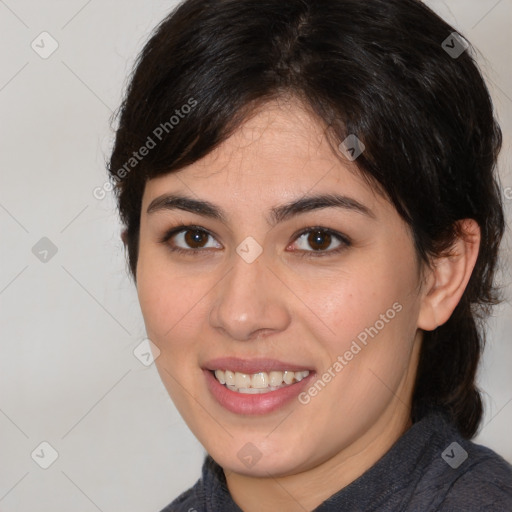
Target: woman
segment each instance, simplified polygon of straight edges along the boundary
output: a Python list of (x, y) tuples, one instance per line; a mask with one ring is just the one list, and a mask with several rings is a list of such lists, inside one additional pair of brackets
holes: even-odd
[(482, 403), (474, 381), (484, 337), (479, 322), (496, 301), (493, 281), (504, 220), (494, 169), (502, 138), (489, 95), (465, 39), (418, 0), (187, 0), (160, 24), (141, 54), (124, 101), (109, 169), (115, 183), (129, 261), (159, 373), (179, 412), (208, 453), (199, 482), (165, 509), (169, 511), (350, 511), (512, 510), (512, 468), (499, 455), (470, 441), (481, 423)]

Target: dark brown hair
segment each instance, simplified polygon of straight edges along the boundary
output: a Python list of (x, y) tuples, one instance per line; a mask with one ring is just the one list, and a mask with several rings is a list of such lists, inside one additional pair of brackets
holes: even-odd
[[(494, 167), (501, 144), (501, 131), (495, 119), (490, 95), (473, 57), (474, 51), (460, 36), (453, 39), (454, 29), (419, 0), (186, 0), (159, 25), (140, 55), (122, 105), (109, 169), (117, 195), (131, 271), (136, 280), (141, 201), (146, 181), (189, 165), (211, 152), (243, 122), (256, 106), (288, 94), (300, 99), (325, 125), (334, 148), (352, 133), (364, 143), (365, 150), (356, 161), (359, 171), (387, 197), (411, 229), (419, 259), (426, 264), (449, 249), (457, 233), (457, 221), (470, 217), (479, 223), (482, 238), (478, 259), (466, 291), (450, 319), (431, 333), (425, 331), (413, 399), (412, 419), (419, 419), (429, 408), (443, 408), (466, 438), (475, 434), (482, 416), (482, 402), (474, 380), (484, 339), (481, 323), (496, 300), (493, 282), (499, 245), (504, 229), (503, 210)], [(138, 151), (149, 147), (142, 157)]]

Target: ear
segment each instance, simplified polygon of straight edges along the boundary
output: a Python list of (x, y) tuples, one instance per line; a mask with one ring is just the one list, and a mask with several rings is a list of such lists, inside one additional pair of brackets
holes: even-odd
[(479, 227), (476, 221), (472, 219), (464, 219), (457, 222), (459, 235), (456, 239), (448, 254), (435, 259), (430, 270), (424, 286), (424, 295), (421, 305), (418, 320), (418, 328), (428, 331), (432, 331), (447, 321), (459, 302), (469, 281), (478, 256), (481, 236)]

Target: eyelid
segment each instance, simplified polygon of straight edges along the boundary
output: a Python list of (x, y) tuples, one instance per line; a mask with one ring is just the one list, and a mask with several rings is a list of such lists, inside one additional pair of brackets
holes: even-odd
[[(311, 227), (304, 228), (300, 230), (293, 235), (292, 236), (292, 240), (295, 241), (303, 235), (310, 232), (315, 231), (322, 231), (323, 233), (331, 235), (338, 239), (341, 242), (347, 245), (351, 245), (352, 243), (351, 239), (347, 236), (333, 229), (321, 226), (309, 226)], [(328, 250), (323, 252), (329, 252)]]
[[(218, 241), (216, 235), (209, 230), (201, 226), (192, 224), (180, 224), (166, 231), (163, 236), (158, 239), (158, 242), (164, 244), (168, 243), (171, 238), (180, 233), (183, 232), (196, 230), (204, 233)], [(203, 251), (208, 249), (190, 249), (186, 252)]]
[[(308, 257), (309, 256), (316, 257), (326, 255), (335, 254), (352, 245), (352, 242), (349, 237), (335, 230), (321, 226), (309, 226), (300, 230), (292, 235), (292, 242), (286, 246), (288, 247), (303, 235), (315, 231), (321, 231), (336, 238), (342, 245), (334, 249), (322, 251), (306, 250), (295, 250), (290, 252), (298, 253), (302, 256)], [(159, 242), (168, 245), (171, 238), (180, 233), (190, 230), (195, 230), (203, 232), (214, 239), (220, 244), (217, 239), (216, 235), (209, 230), (201, 226), (192, 224), (181, 224), (166, 231), (164, 235), (158, 239)], [(197, 254), (210, 252), (213, 248), (185, 249), (178, 247), (169, 247), (174, 252), (178, 252), (197, 255)]]
[(320, 231), (333, 237), (338, 240), (339, 246), (332, 249), (320, 251), (299, 249), (291, 251), (301, 258), (312, 258), (310, 259), (335, 256), (343, 252), (351, 246), (352, 246), (352, 242), (349, 237), (335, 230), (321, 226), (312, 226), (301, 230), (297, 233), (293, 235), (293, 242), (286, 247), (293, 244), (304, 235), (316, 231)]

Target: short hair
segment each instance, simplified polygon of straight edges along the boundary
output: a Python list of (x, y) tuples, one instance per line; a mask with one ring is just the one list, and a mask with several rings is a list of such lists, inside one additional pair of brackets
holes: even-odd
[[(142, 198), (146, 181), (175, 171), (199, 160), (225, 141), (258, 107), (278, 98), (295, 97), (326, 127), (326, 135), (335, 150), (348, 135), (356, 135), (366, 150), (354, 161), (361, 176), (390, 201), (410, 228), (419, 261), (428, 265), (433, 258), (447, 253), (460, 232), (460, 219), (473, 218), (481, 228), (481, 245), (476, 265), (462, 299), (447, 322), (424, 335), (413, 396), (411, 416), (418, 419), (432, 408), (444, 408), (464, 437), (474, 437), (482, 416), (482, 402), (476, 383), (476, 372), (484, 341), (483, 321), (499, 298), (494, 283), (500, 241), (504, 230), (503, 206), (495, 169), (502, 138), (489, 93), (476, 63), (472, 46), (448, 24), (418, 0), (186, 0), (161, 22), (141, 52), (121, 106), (115, 142), (108, 167), (115, 186), (121, 220), (124, 224), (130, 271), (136, 281), (136, 276)], [(142, 146), (150, 147), (143, 159), (130, 160)]]

